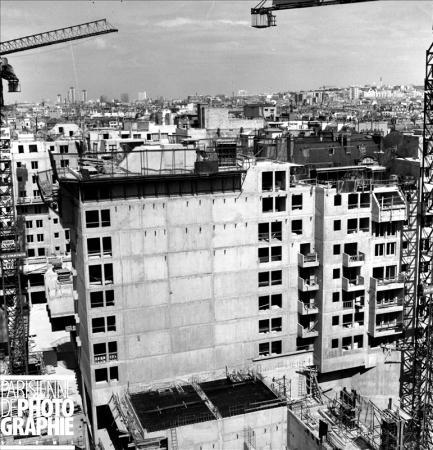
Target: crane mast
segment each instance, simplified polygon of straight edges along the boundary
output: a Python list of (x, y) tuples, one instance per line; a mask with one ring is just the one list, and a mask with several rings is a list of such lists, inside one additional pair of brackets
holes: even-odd
[[(403, 229), (402, 238), (403, 244), (401, 258), (406, 270), (404, 305), (403, 335), (400, 347), (401, 351), (400, 391), (401, 407), (411, 418), (405, 426), (403, 446), (397, 448), (412, 449), (433, 449), (433, 43), (426, 52), (426, 68), (424, 102), (423, 138), (419, 180), (413, 185), (403, 186), (408, 206), (408, 219)], [(299, 8), (365, 2), (378, 0), (273, 0), (271, 6), (266, 6), (266, 0), (262, 0), (257, 6), (251, 9), (252, 27), (265, 28), (276, 26), (276, 18), (273, 12), (280, 10)]]
[[(10, 130), (6, 127), (1, 129), (0, 144), (0, 262), (1, 280), (0, 303), (0, 321), (5, 321), (7, 325), (7, 348), (0, 348), (0, 352), (7, 353), (9, 360), (9, 370), (11, 374), (24, 374), (28, 372), (29, 306), (21, 288), (21, 270), (22, 260), (26, 255), (23, 250), (22, 239), (22, 219), (17, 215), (14, 203), (13, 169), (12, 164)], [(104, 19), (96, 21), (50, 31), (7, 41), (0, 43), (0, 56), (65, 42), (119, 31)], [(9, 92), (19, 92), (18, 79), (7, 59), (1, 56), (0, 61), (0, 109), (3, 109), (3, 93), (2, 78), (9, 82)]]

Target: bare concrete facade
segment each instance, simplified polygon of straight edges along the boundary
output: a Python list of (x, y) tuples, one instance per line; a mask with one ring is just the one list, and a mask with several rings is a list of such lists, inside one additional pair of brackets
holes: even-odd
[[(296, 351), (298, 331), (298, 256), (300, 242), (314, 243), (314, 192), (309, 185), (290, 187), (290, 163), (252, 162), (239, 188), (200, 195), (183, 195), (88, 201), (64, 196), (63, 217), (76, 232), (72, 233), (74, 266), (77, 270), (76, 287), (78, 294), (79, 338), (81, 342), (80, 359), (84, 382), (93, 405), (106, 404), (114, 387), (182, 378), (197, 373), (222, 371), (226, 367), (237, 367), (251, 364), (253, 360), (270, 358)], [(305, 195), (304, 208), (292, 210), (292, 195)]]
[[(393, 342), (400, 332), (402, 283), (399, 274), (400, 233), (405, 214), (405, 203), (397, 186), (369, 185), (368, 189), (337, 189), (322, 182), (297, 181), (293, 178), (294, 164), (250, 159), (245, 161), (243, 168), (216, 172), (212, 175), (180, 175), (141, 176), (137, 178), (96, 176), (85, 180), (70, 175), (61, 182), (61, 217), (72, 230), (72, 259), (77, 272), (79, 356), (89, 409), (96, 414), (96, 406), (107, 404), (113, 391), (125, 387), (167, 382), (205, 374), (221, 375), (226, 368), (240, 368), (252, 365), (281, 368), (279, 375), (294, 373), (284, 361), (290, 361), (296, 352), (314, 352), (314, 362), (322, 374), (383, 364), (383, 346)], [(381, 374), (358, 375), (351, 385), (371, 387)], [(387, 394), (385, 381), (382, 393)]]

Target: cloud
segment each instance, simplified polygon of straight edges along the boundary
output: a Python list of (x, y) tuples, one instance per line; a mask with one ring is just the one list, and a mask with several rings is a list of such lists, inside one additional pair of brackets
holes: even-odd
[(219, 19), (215, 20), (207, 19), (202, 20), (198, 19), (194, 19), (182, 17), (178, 17), (173, 19), (165, 20), (156, 23), (156, 27), (157, 26), (164, 28), (176, 28), (180, 27), (191, 26), (203, 28), (215, 28), (219, 26), (234, 26), (238, 27), (243, 26), (248, 26), (250, 25), (248, 21), (239, 20)]

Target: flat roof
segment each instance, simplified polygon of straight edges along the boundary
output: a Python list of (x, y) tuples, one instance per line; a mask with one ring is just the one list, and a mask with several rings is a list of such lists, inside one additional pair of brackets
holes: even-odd
[(228, 379), (222, 379), (199, 384), (206, 395), (219, 411), (222, 417), (227, 417), (250, 412), (262, 409), (268, 409), (283, 406), (284, 402), (275, 395), (263, 382), (258, 379), (249, 379), (238, 382), (234, 382)]
[(260, 379), (248, 378), (241, 381), (231, 381), (229, 378), (199, 383), (199, 388), (205, 393), (200, 396), (192, 385), (173, 386), (169, 388), (130, 394), (130, 401), (143, 428), (149, 432), (164, 430), (170, 428), (198, 423), (217, 419), (205, 402), (205, 395), (217, 409), (223, 418), (260, 410), (285, 406), (285, 402), (276, 396)]
[(178, 388), (174, 387), (169, 389), (151, 391), (134, 394), (130, 394), (131, 403), (143, 427), (149, 432), (162, 430), (178, 426), (192, 424), (205, 421), (212, 420), (214, 417), (203, 401), (191, 385), (187, 385)]

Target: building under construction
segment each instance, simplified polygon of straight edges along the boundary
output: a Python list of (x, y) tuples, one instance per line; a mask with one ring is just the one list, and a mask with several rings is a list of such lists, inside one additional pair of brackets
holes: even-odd
[(283, 448), (287, 440), (287, 415), (286, 400), (266, 385), (257, 373), (235, 373), (222, 379), (207, 381), (192, 379), (188, 382), (162, 385), (144, 390), (127, 391), (113, 394), (105, 411), (107, 428), (99, 433), (100, 439), (99, 445), (103, 448), (107, 448), (108, 437), (119, 448), (150, 448), (161, 449), (206, 448), (249, 449), (264, 448)]
[[(400, 259), (402, 237), (407, 216), (407, 199), (397, 178), (391, 176), (390, 169), (368, 158), (348, 166), (315, 168), (258, 156), (235, 141), (230, 152), (227, 146), (203, 144), (189, 140), (183, 144), (147, 145), (121, 152), (88, 153), (76, 156), (52, 154), (52, 170), (39, 173), (39, 186), (44, 200), (58, 211), (64, 226), (71, 229), (72, 260), (77, 274), (76, 280), (78, 321), (76, 341), (87, 411), (96, 435), (114, 391), (128, 387), (132, 391), (144, 383), (162, 383), (204, 375), (216, 380), (223, 375), (226, 366), (282, 375), (292, 382), (292, 394), (299, 377), (293, 370), (293, 361), (303, 355), (316, 365), (324, 389), (336, 375), (340, 383), (367, 396), (376, 395), (379, 407), (386, 407), (389, 397), (398, 400), (400, 364), (388, 364), (390, 356), (398, 362), (397, 344), (403, 330), (404, 271)], [(401, 160), (401, 167), (412, 167)], [(65, 165), (62, 159), (76, 162)]]

